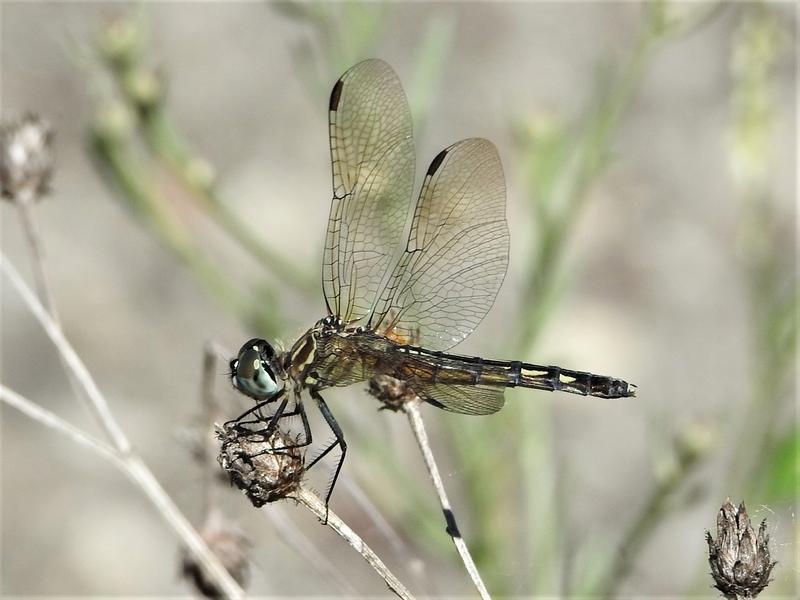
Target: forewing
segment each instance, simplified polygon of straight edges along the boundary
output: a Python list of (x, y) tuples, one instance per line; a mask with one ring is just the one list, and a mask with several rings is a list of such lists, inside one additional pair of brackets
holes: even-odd
[(491, 307), (504, 278), (508, 264), (509, 236), (505, 212), (505, 181), (498, 154), (492, 143), (484, 139), (467, 139), (454, 144), (437, 155), (428, 169), (416, 208), (407, 245), (382, 293), (371, 321), (377, 332), (401, 343), (412, 343), (436, 350), (446, 350), (463, 340), (474, 330)]
[(371, 58), (352, 67), (337, 82), (332, 90), (329, 107), (330, 141), (333, 178), (333, 195), (324, 252), (322, 276), (324, 294), (329, 313), (351, 321), (367, 315), (374, 305), (378, 291), (399, 245), (409, 207), (414, 179), (414, 156), (411, 116), (407, 100), (397, 76), (388, 64)]
[(422, 399), (449, 411), (463, 414), (480, 415), (492, 414), (500, 410), (504, 404), (504, 388), (475, 385), (449, 385), (441, 383), (424, 383), (413, 379), (407, 382), (417, 394)]

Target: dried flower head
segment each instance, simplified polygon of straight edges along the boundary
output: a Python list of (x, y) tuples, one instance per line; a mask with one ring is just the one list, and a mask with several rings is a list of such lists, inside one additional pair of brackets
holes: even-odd
[(229, 473), (232, 482), (246, 493), (255, 507), (287, 497), (299, 487), (305, 471), (303, 450), (299, 448), (297, 439), (278, 430), (267, 436), (262, 433), (252, 431), (243, 426), (234, 424), (218, 430), (218, 437), (223, 442), (218, 460), (223, 469)]
[(725, 597), (730, 599), (755, 598), (769, 583), (772, 569), (776, 563), (771, 561), (768, 547), (769, 537), (766, 531), (766, 520), (762, 521), (757, 535), (753, 530), (743, 502), (737, 509), (728, 499), (717, 514), (717, 541), (713, 539), (710, 532), (705, 533), (709, 548), (709, 562), (716, 587)]
[(387, 375), (375, 375), (369, 382), (368, 392), (384, 404), (379, 410), (390, 410), (395, 412), (403, 410), (405, 405), (410, 402), (417, 401), (419, 398), (415, 392), (410, 388), (406, 382)]
[(54, 162), (53, 143), (54, 134), (51, 125), (45, 120), (34, 114), (28, 113), (19, 122), (8, 122), (0, 125), (0, 183), (2, 196), (13, 199), (30, 198), (38, 198), (47, 192), (52, 175)]
[[(240, 528), (234, 523), (228, 520), (218, 509), (210, 511), (200, 532), (202, 538), (234, 580), (244, 586), (249, 576), (249, 551), (251, 542)], [(203, 596), (209, 598), (221, 598), (225, 596), (213, 580), (208, 577), (202, 565), (189, 552), (184, 552), (181, 569), (183, 577), (190, 581)]]

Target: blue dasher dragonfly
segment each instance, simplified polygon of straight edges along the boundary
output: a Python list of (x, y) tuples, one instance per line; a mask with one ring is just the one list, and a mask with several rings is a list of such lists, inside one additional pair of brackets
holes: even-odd
[(399, 79), (387, 63), (373, 58), (351, 67), (334, 85), (329, 101), (329, 126), (333, 181), (333, 194), (322, 262), (322, 287), (328, 313), (286, 350), (279, 353), (264, 339), (248, 340), (231, 363), (232, 384), (258, 403), (236, 421), (280, 400), (266, 427), (269, 431), (284, 417), (300, 415), (305, 433), (296, 446), (311, 445), (312, 436), (300, 393), (308, 391), (336, 438), (308, 465), (309, 469), (338, 446), (341, 453), (325, 499), (327, 506), (348, 448), (341, 429), (320, 392), (327, 388), (352, 385), (386, 375), (400, 381), (419, 398), (443, 410), (472, 415), (490, 415), (503, 407), (505, 387), (521, 387), (611, 398), (634, 396), (636, 387), (619, 379), (551, 366), (542, 366), (519, 361), (500, 361), (445, 353), (472, 333), (492, 306), (506, 273), (509, 253), (505, 182), (498, 153), (490, 141), (476, 138), (459, 141), (438, 153), (426, 172), (417, 202), (409, 216), (414, 179), (415, 156), (410, 109)]

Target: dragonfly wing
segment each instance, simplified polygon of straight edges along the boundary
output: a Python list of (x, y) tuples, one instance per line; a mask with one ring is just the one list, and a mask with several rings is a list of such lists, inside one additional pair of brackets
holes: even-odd
[(411, 116), (407, 100), (397, 76), (388, 64), (380, 60), (370, 59), (355, 65), (339, 79), (332, 90), (329, 109), (330, 143), (333, 179), (333, 195), (324, 252), (322, 276), (323, 290), (329, 314), (336, 315), (348, 322), (366, 316), (373, 307), (383, 280), (397, 254), (410, 203), (414, 179), (414, 154)]
[(407, 244), (382, 292), (370, 321), (375, 331), (401, 343), (411, 343), (437, 350), (446, 350), (466, 338), (477, 326), (491, 307), (506, 273), (509, 250), (509, 235), (505, 212), (505, 180), (497, 151), (490, 141), (476, 138), (460, 141), (439, 153), (428, 169), (416, 207)]
[(477, 385), (450, 385), (438, 383), (428, 383), (412, 380), (407, 382), (421, 399), (452, 412), (474, 415), (485, 415), (494, 413), (500, 410), (504, 404), (504, 389), (500, 387), (493, 387)]

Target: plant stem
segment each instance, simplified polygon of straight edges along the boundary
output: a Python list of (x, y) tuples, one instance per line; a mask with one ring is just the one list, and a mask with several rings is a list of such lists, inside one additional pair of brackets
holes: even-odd
[(144, 138), (152, 152), (178, 177), (189, 190), (192, 196), (229, 236), (237, 242), (264, 267), (274, 273), (282, 282), (294, 287), (302, 293), (317, 293), (319, 284), (316, 279), (306, 276), (304, 271), (288, 260), (284, 256), (265, 245), (260, 240), (218, 196), (211, 185), (199, 181), (194, 171), (201, 161), (189, 152), (185, 143), (181, 140), (167, 119), (162, 108), (158, 107), (143, 113), (141, 122)]
[(666, 512), (666, 501), (668, 497), (677, 487), (683, 478), (675, 478), (652, 490), (645, 505), (626, 533), (621, 543), (614, 553), (614, 559), (605, 580), (601, 586), (599, 597), (605, 600), (609, 600), (616, 597), (619, 589), (630, 574), (632, 570), (639, 551), (651, 533), (659, 523), (662, 517)]
[(32, 419), (49, 428), (56, 430), (65, 435), (74, 442), (85, 447), (120, 468), (124, 468), (124, 462), (115, 449), (104, 442), (87, 433), (53, 413), (22, 396), (0, 383), (0, 400), (13, 407)]
[(391, 572), (381, 560), (357, 534), (332, 511), (326, 508), (323, 502), (312, 492), (306, 488), (301, 486), (292, 497), (305, 506), (322, 521), (327, 520), (327, 526), (331, 528), (365, 559), (370, 566), (374, 569), (396, 595), (404, 600), (413, 600), (413, 597), (405, 587)]
[(447, 524), (447, 532), (451, 537), (466, 569), (481, 598), (487, 600), (490, 596), (477, 568), (471, 556), (468, 548), (458, 529), (455, 518), (442, 481), (426, 432), (419, 408), (420, 400), (403, 403), (403, 408), (407, 415), (435, 489)]
[[(4, 254), (0, 251), (0, 267), (6, 275), (56, 347), (61, 356), (85, 391), (95, 415), (112, 442), (117, 460), (124, 464), (124, 470), (138, 485), (181, 539), (190, 551), (199, 561), (229, 598), (239, 598), (245, 595), (164, 490), (140, 458), (132, 452), (131, 444), (111, 413), (106, 400), (78, 355), (66, 339), (59, 325), (53, 320)], [(77, 439), (75, 428), (60, 427), (61, 431), (68, 432), (73, 439)], [(93, 448), (100, 449), (87, 435), (81, 442)], [(45, 422), (51, 427), (58, 423), (56, 415), (50, 415)], [(107, 452), (98, 450), (101, 455), (108, 459)], [(42, 417), (44, 408), (35, 413)]]
[[(22, 227), (26, 237), (32, 260), (33, 274), (37, 294), (42, 304), (58, 327), (62, 327), (54, 297), (45, 266), (43, 246), (38, 225), (33, 212), (33, 207), (37, 198), (29, 193), (21, 193), (15, 199), (15, 203), (18, 209)], [(79, 383), (75, 378), (72, 371), (68, 368), (63, 358), (59, 357), (65, 370), (73, 394), (85, 410), (92, 415), (92, 409)]]
[(33, 272), (37, 294), (46, 309), (57, 324), (59, 321), (55, 303), (44, 265), (43, 251), (38, 227), (33, 215), (32, 207), (36, 199), (28, 194), (24, 194), (15, 198), (15, 203), (17, 207), (23, 231), (24, 231), (32, 258)]
[(171, 218), (164, 209), (167, 203), (143, 182), (151, 180), (140, 169), (130, 152), (122, 145), (124, 143), (95, 132), (93, 147), (95, 154), (109, 169), (115, 181), (132, 204), (133, 208), (150, 222), (159, 236), (176, 255), (189, 269), (214, 295), (222, 306), (239, 316), (246, 314), (247, 303), (237, 292), (226, 276), (205, 258), (186, 231), (175, 219)]
[(34, 420), (69, 437), (73, 441), (87, 448), (125, 473), (143, 491), (201, 564), (229, 598), (244, 598), (244, 592), (230, 576), (195, 530), (172, 501), (140, 458), (130, 453), (125, 454), (88, 434), (47, 410), (0, 384), (0, 400), (17, 409)]
[(130, 453), (131, 449), (130, 443), (112, 415), (105, 399), (97, 387), (92, 377), (75, 351), (66, 339), (60, 327), (51, 317), (4, 254), (0, 251), (0, 266), (6, 275), (58, 350), (65, 362), (87, 394), (96, 418), (118, 451), (123, 455)]

